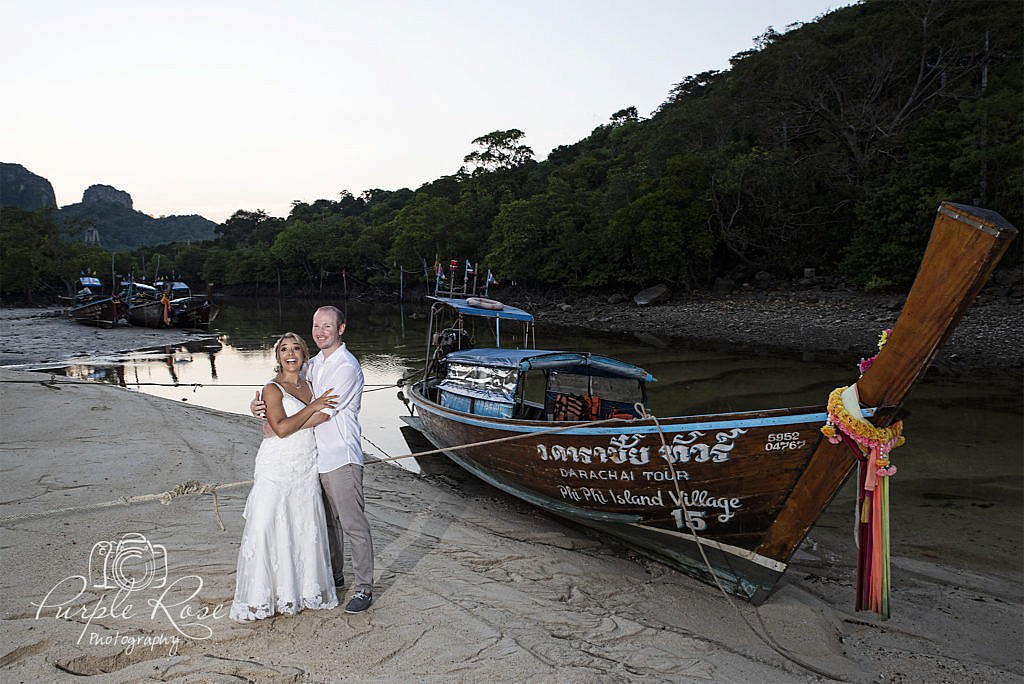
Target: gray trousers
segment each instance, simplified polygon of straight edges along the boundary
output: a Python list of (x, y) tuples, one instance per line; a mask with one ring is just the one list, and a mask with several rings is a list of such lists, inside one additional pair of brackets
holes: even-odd
[(369, 524), (364, 511), (363, 479), (363, 466), (346, 465), (320, 475), (327, 522), (331, 561), (335, 582), (339, 584), (343, 578), (344, 556), (344, 538), (348, 536), (356, 589), (371, 593), (373, 586), (373, 550)]

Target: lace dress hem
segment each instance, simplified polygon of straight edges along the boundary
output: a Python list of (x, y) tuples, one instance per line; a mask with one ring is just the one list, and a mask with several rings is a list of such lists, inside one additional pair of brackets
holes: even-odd
[(339, 604), (336, 596), (326, 594), (309, 597), (304, 597), (298, 602), (278, 600), (275, 605), (265, 604), (254, 606), (243, 602), (233, 601), (230, 611), (230, 618), (237, 622), (251, 622), (271, 617), (278, 614), (283, 615), (294, 615), (305, 609), (319, 610), (336, 608)]

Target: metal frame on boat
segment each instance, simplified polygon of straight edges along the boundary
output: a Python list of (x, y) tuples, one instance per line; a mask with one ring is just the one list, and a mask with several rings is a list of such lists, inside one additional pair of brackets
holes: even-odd
[[(433, 297), (425, 372), (403, 394), (412, 415), (402, 418), (460, 466), (494, 486), (553, 513), (592, 527), (687, 573), (757, 603), (769, 595), (807, 533), (859, 461), (852, 449), (824, 438), (820, 429), (828, 417), (826, 405), (656, 419), (646, 408), (645, 384), (655, 379), (642, 368), (597, 355), (534, 349), (532, 315), (513, 306), (479, 306), (456, 297)], [(864, 418), (882, 429), (897, 420), (902, 402), (972, 302), (1017, 231), (999, 215), (983, 209), (944, 202), (940, 208), (917, 278), (886, 345), (856, 383)], [(484, 329), (493, 330), (494, 348), (482, 349)], [(517, 335), (507, 329), (516, 322), (524, 327)], [(519, 350), (500, 349), (502, 340)], [(823, 400), (832, 388), (822, 387)]]

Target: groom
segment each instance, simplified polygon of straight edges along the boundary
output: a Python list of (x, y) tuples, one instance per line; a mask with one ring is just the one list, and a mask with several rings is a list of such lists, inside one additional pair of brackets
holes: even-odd
[[(335, 409), (322, 409), (330, 418), (314, 427), (318, 467), (326, 512), (334, 581), (337, 587), (343, 586), (343, 553), (345, 536), (350, 540), (352, 562), (355, 579), (355, 591), (345, 609), (347, 613), (362, 613), (372, 604), (373, 572), (373, 551), (369, 524), (364, 511), (363, 478), (363, 455), (360, 438), (361, 430), (358, 418), (364, 382), (360, 365), (341, 340), (346, 327), (344, 312), (333, 306), (325, 306), (316, 310), (313, 317), (312, 336), (320, 352), (307, 362), (304, 377), (312, 383), (314, 397), (331, 388), (338, 397)], [(260, 416), (266, 408), (258, 396), (250, 405), (253, 414)]]

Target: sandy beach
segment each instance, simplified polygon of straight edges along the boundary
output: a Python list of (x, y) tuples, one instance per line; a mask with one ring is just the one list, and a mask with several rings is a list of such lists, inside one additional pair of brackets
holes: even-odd
[[(423, 477), (384, 463), (367, 463), (364, 486), (376, 550), (375, 604), (366, 615), (346, 615), (341, 609), (314, 611), (242, 625), (228, 619), (244, 505), (260, 438), (257, 420), (183, 404), (111, 386), (49, 381), (49, 375), (0, 369), (0, 520), (3, 610), (0, 625), (0, 674), (5, 682), (63, 681), (98, 675), (105, 681), (280, 681), (805, 682), (809, 681), (964, 682), (1014, 681), (1024, 678), (1024, 617), (1020, 576), (1017, 572), (894, 553), (895, 588), (892, 620), (853, 611), (853, 554), (844, 512), (830, 513), (812, 532), (775, 593), (759, 607), (725, 598), (719, 591), (551, 518), (473, 479), (441, 458), (423, 462)], [(125, 331), (93, 338), (62, 320), (30, 310), (5, 310), (0, 317), (0, 364), (49, 361), (180, 341), (182, 331)], [(127, 541), (155, 556), (151, 585), (128, 592), (116, 587), (116, 566), (103, 564), (105, 542)], [(222, 485), (212, 493), (172, 493), (204, 485)]]

